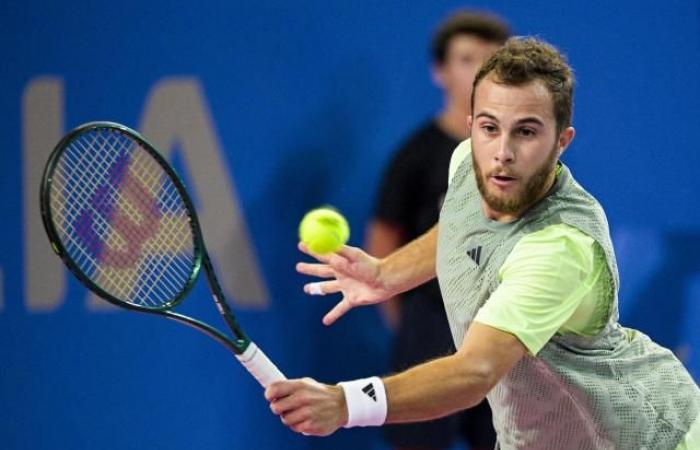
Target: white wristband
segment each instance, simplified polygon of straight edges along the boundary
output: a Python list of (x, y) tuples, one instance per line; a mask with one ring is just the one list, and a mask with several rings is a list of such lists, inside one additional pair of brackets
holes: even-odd
[(387, 402), (385, 388), (382, 380), (378, 376), (346, 382), (337, 383), (342, 387), (344, 392), (348, 410), (348, 423), (343, 427), (347, 428), (359, 426), (379, 426), (385, 423), (387, 414)]

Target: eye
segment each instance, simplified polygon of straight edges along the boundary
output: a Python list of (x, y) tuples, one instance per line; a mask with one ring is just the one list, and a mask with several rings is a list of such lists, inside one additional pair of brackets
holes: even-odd
[(533, 137), (536, 135), (536, 131), (534, 129), (530, 128), (519, 128), (517, 133), (521, 136), (526, 137)]
[(494, 134), (497, 132), (497, 128), (495, 125), (491, 124), (483, 124), (482, 123), (481, 128), (486, 134)]

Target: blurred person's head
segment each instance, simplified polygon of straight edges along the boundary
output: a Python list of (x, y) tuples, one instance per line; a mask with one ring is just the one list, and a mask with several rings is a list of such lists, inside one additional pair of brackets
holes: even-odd
[(447, 103), (453, 103), (461, 109), (468, 111), (474, 78), (481, 64), (497, 50), (510, 37), (510, 30), (507, 24), (498, 17), (485, 13), (465, 11), (461, 11), (451, 15), (439, 25), (434, 33), (431, 47), (433, 71), (433, 77), (437, 85), (444, 90)]
[(564, 56), (551, 45), (533, 38), (512, 38), (483, 64), (476, 75), (471, 99), (472, 113), (468, 120), (472, 142), (472, 155), (476, 179), (487, 213), (492, 219), (509, 221), (518, 217), (545, 195), (554, 182), (558, 160), (573, 138), (574, 130), (571, 126), (573, 95), (573, 73)]

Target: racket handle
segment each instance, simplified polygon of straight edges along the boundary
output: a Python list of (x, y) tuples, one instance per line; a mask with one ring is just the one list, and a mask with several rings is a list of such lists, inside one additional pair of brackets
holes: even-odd
[(246, 350), (241, 354), (235, 356), (241, 363), (264, 388), (275, 381), (286, 380), (286, 378), (281, 372), (252, 340)]

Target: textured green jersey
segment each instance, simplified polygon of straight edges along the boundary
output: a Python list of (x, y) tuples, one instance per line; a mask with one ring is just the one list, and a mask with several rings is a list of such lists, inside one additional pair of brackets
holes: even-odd
[(524, 237), (558, 224), (573, 227), (595, 240), (604, 255), (610, 282), (599, 294), (610, 298), (602, 312), (604, 322), (595, 333), (555, 333), (538, 352), (523, 357), (488, 395), (501, 449), (673, 449), (682, 442), (700, 411), (700, 392), (686, 370), (670, 351), (657, 345), (641, 333), (618, 325), (617, 299), (618, 277), (615, 258), (604, 213), (597, 201), (577, 184), (564, 166), (555, 185), (546, 197), (513, 223), (499, 223), (488, 220), (482, 212), (480, 196), (475, 182), (471, 157), (465, 157), (453, 173), (440, 218), (437, 271), (455, 344), (459, 347), (469, 325), (500, 286), (499, 271), (514, 248)]

